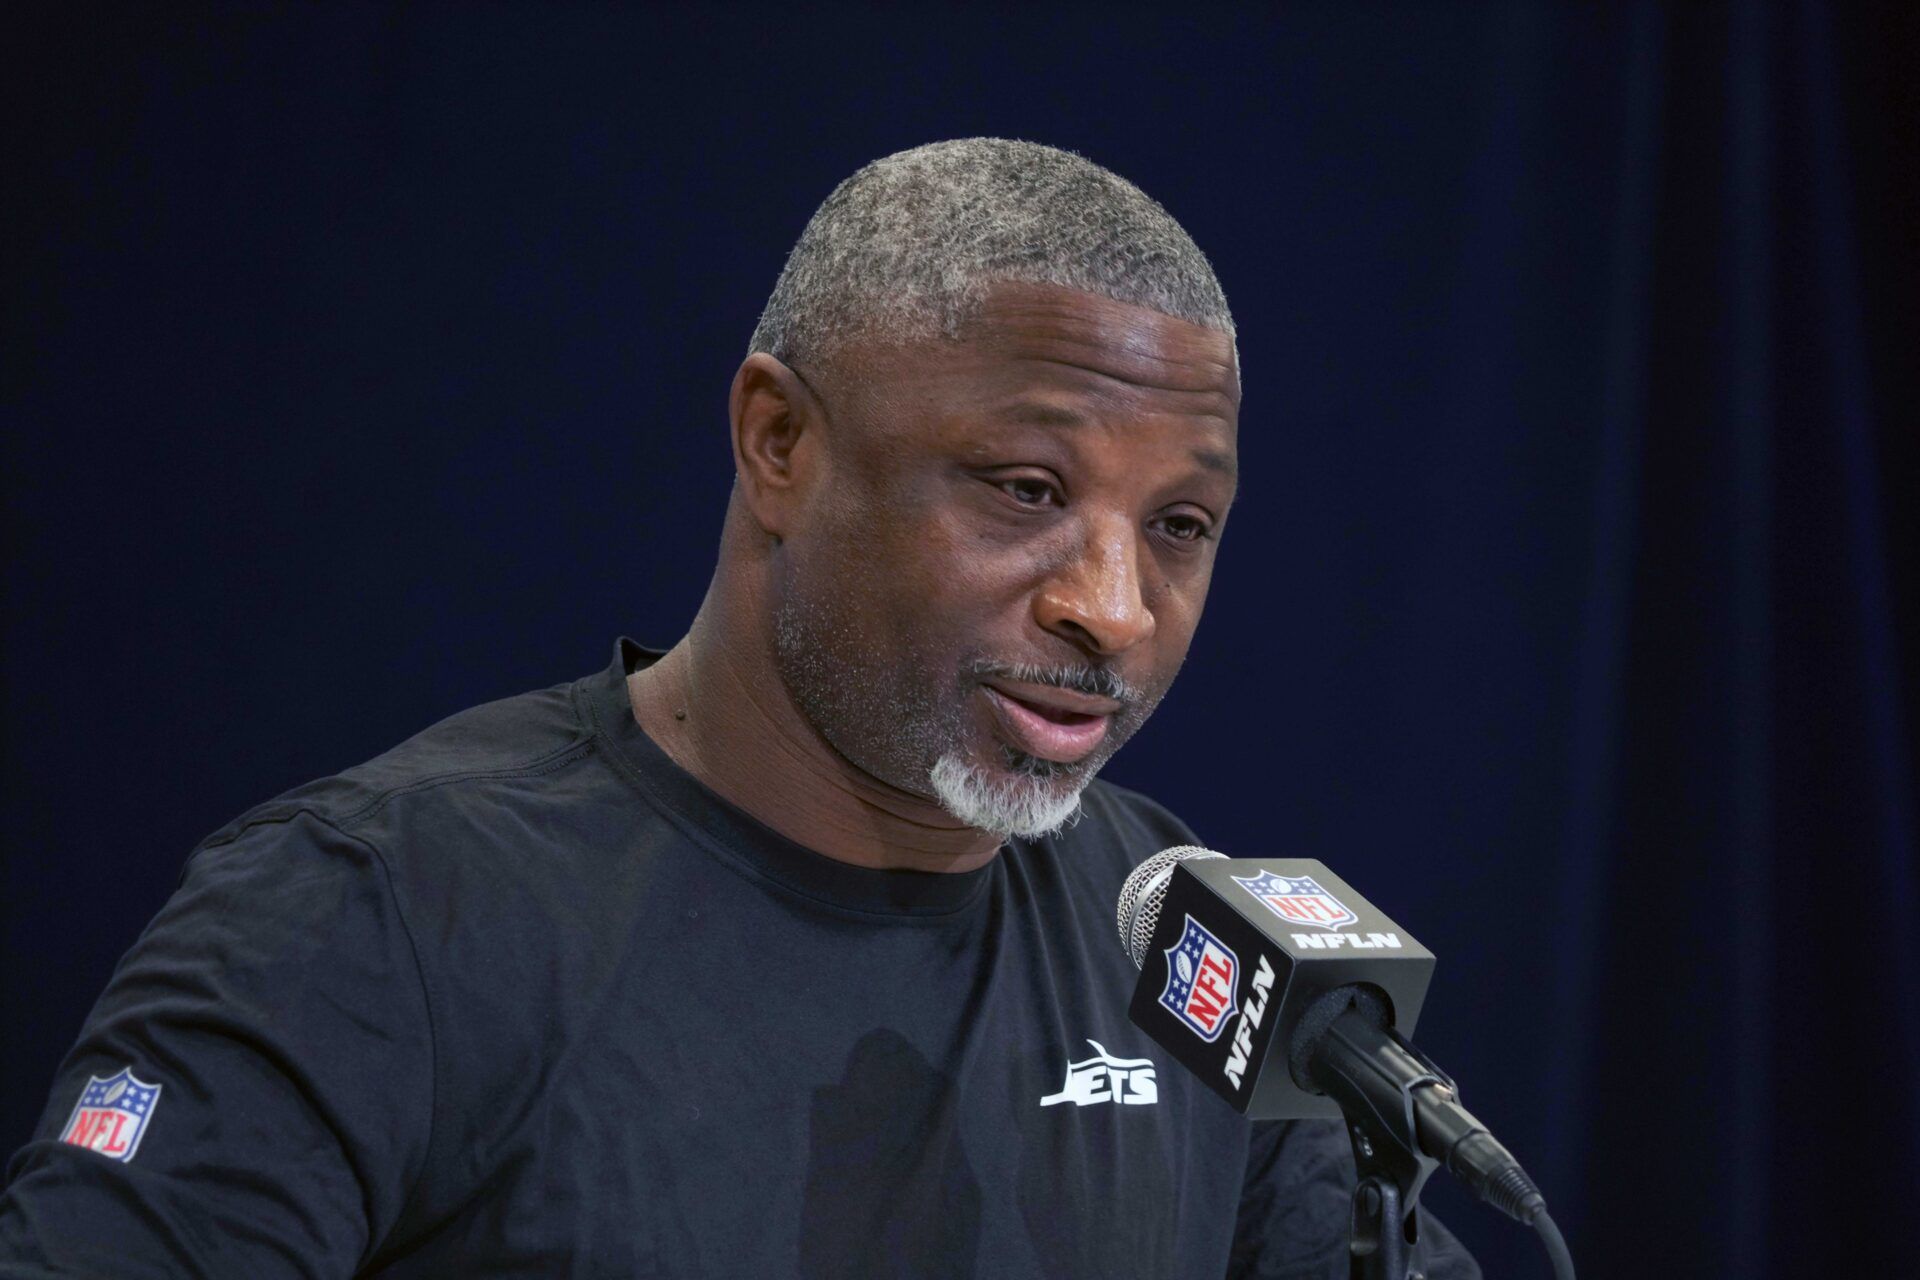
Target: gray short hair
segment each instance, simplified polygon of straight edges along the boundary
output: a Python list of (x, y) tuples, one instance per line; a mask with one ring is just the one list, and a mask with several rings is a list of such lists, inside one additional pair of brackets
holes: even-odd
[(848, 338), (881, 334), (905, 340), (942, 335), (953, 337), (994, 281), (1015, 281), (1059, 285), (1132, 303), (1233, 335), (1234, 327), (1226, 298), (1205, 256), (1165, 208), (1127, 180), (1073, 153), (1026, 141), (972, 137), (928, 144), (875, 160), (839, 184), (816, 211), (791, 252), (751, 338), (750, 351), (769, 353), (787, 363), (819, 358)]

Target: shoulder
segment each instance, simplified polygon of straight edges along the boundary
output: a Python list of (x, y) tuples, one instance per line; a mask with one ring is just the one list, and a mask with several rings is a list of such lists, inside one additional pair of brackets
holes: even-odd
[[(299, 939), (299, 959), (338, 966), (368, 934), (401, 938), (406, 943), (367, 983), (411, 983), (424, 991), (439, 1056), (438, 1086), (462, 1105), (521, 1076), (530, 1081), (563, 1021), (552, 993), (593, 991), (620, 959), (642, 913), (661, 901), (657, 869), (677, 847), (675, 831), (608, 760), (611, 748), (589, 698), (606, 690), (591, 677), (472, 707), (437, 723), (372, 759), (290, 791), (244, 813), (198, 846), (188, 861), (176, 902), (215, 904), (220, 910), (193, 915), (197, 935), (218, 919), (273, 921), (277, 930)], [(281, 964), (273, 972), (297, 980), (299, 965)]]
[(244, 812), (203, 840), (200, 850), (231, 843), (254, 827), (283, 824), (301, 814), (378, 846), (385, 829), (411, 815), (484, 801), (488, 792), (509, 788), (517, 781), (558, 771), (591, 748), (592, 728), (578, 706), (574, 682), (500, 699), (463, 710), (436, 723), (377, 756), (331, 775), (298, 786)]
[(606, 765), (607, 745), (583, 700), (588, 679), (481, 704), (444, 719), (368, 761), (302, 785), (250, 809), (201, 842), (189, 855), (182, 883), (204, 878), (215, 866), (247, 861), (298, 886), (321, 844), (337, 866), (345, 850), (361, 873), (382, 884), (403, 917), (444, 950), (456, 921), (461, 935), (492, 929), (499, 940), (531, 930), (532, 904), (545, 902), (558, 918), (583, 913), (597, 921), (619, 909), (618, 889), (633, 877), (631, 851), (657, 842), (658, 815), (635, 798), (624, 776)]

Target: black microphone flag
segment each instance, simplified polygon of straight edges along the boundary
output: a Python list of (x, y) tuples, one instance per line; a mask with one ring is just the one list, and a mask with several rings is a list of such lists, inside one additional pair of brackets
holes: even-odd
[(1410, 1036), (1427, 993), (1436, 958), (1317, 859), (1233, 858), (1185, 845), (1154, 855), (1131, 873), (1120, 901), (1121, 937), (1142, 973), (1129, 1009), (1130, 1018), (1237, 1110), (1255, 1119), (1339, 1117), (1342, 1107), (1330, 1097), (1300, 1087), (1289, 1068), (1290, 1046), (1320, 995), (1355, 984), (1377, 989), (1389, 1004), (1390, 1024)]
[(1459, 1101), (1457, 1087), (1410, 1039), (1433, 974), (1434, 956), (1320, 862), (1310, 859), (1236, 859), (1191, 845), (1156, 853), (1129, 874), (1117, 906), (1120, 935), (1141, 975), (1128, 1010), (1131, 1020), (1237, 1110), (1252, 1119), (1345, 1118), (1359, 1177), (1354, 1196), (1351, 1275), (1402, 1280), (1411, 1272), (1419, 1190), (1436, 1167), (1452, 1171), (1477, 1196), (1539, 1232), (1562, 1280), (1573, 1277), (1572, 1259), (1541, 1194), (1517, 1161)]

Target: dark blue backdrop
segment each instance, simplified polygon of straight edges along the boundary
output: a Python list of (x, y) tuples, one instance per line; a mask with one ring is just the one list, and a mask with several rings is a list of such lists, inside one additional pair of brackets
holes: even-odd
[[(1911, 761), (1912, 435), (1915, 262), (1913, 16), (1784, 0), (1739, 6), (1300, 6), (1179, 15), (1128, 6), (640, 12), (596, 4), (96, 10), (5, 21), (4, 865), (0, 877), (0, 1147), (22, 1141), (87, 1007), (202, 835), (254, 801), (367, 756), (459, 707), (598, 669), (616, 632), (667, 644), (688, 622), (709, 571), (728, 480), (725, 386), (786, 250), (830, 185), (869, 158), (929, 139), (987, 132), (1075, 147), (1158, 195), (1213, 256), (1241, 323), (1244, 487), (1201, 635), (1176, 694), (1112, 773), (1163, 798), (1226, 851), (1321, 856), (1416, 931), (1443, 959), (1420, 1037), (1545, 1184), (1589, 1277), (1910, 1274), (1888, 1235), (1919, 1181), (1920, 944)], [(1499, 1276), (1545, 1273), (1528, 1236), (1439, 1186), (1428, 1196)]]

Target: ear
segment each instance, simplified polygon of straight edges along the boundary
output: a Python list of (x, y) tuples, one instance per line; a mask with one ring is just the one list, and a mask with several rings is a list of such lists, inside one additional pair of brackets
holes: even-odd
[(752, 353), (743, 361), (732, 382), (729, 403), (733, 449), (740, 492), (757, 525), (777, 539), (787, 536), (824, 462), (820, 438), (825, 419), (816, 397), (792, 369), (767, 353)]

